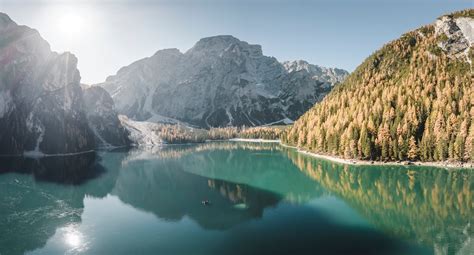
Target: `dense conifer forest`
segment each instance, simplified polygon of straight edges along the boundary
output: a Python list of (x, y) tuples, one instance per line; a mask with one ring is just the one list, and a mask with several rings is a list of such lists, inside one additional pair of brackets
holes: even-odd
[[(442, 161), (446, 160), (469, 161), (474, 160), (474, 97), (473, 74), (474, 51), (472, 44), (464, 58), (450, 56), (439, 45), (447, 42), (448, 38), (443, 34), (435, 34), (435, 25), (428, 25), (405, 34), (398, 39), (387, 44), (368, 58), (341, 84), (337, 85), (329, 95), (300, 118), (282, 138), (283, 142), (318, 153), (350, 158), (387, 161), (398, 160)], [(474, 8), (451, 14), (453, 18), (466, 17), (474, 18)]]
[(232, 127), (212, 128), (208, 130), (202, 129), (195, 129), (180, 125), (161, 125), (157, 131), (161, 139), (166, 143), (172, 144), (195, 143), (205, 142), (207, 140), (225, 140), (238, 138), (245, 139), (255, 139), (278, 140), (288, 126), (272, 126), (250, 127)]

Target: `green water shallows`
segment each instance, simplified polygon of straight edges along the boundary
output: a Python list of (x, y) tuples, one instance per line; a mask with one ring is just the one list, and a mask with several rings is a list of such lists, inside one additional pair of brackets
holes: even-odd
[[(473, 183), (474, 171), (465, 169), (453, 170), (425, 167), (346, 166), (309, 157), (275, 144), (232, 142), (218, 142), (195, 145), (171, 146), (158, 149), (102, 152), (97, 160), (93, 155), (51, 158), (36, 160), (0, 158), (0, 216), (0, 254), (283, 254), (474, 254), (473, 227)], [(210, 200), (210, 205), (203, 205), (202, 200)]]

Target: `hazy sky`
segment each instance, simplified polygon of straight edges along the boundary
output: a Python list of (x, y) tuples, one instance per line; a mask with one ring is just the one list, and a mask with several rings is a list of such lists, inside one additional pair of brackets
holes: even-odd
[(177, 48), (184, 52), (194, 45), (200, 38), (216, 35), (229, 34), (250, 43), (262, 45), (264, 54), (274, 56), (281, 61), (287, 60), (304, 59), (312, 63), (326, 66), (343, 68), (352, 71), (363, 59), (389, 41), (398, 37), (404, 32), (432, 22), (440, 15), (456, 10), (474, 7), (473, 0), (316, 0), (312, 1), (296, 0), (180, 0), (176, 1), (130, 0), (113, 1), (87, 0), (0, 0), (0, 12), (5, 12), (18, 23), (38, 29), (41, 34), (50, 44), (54, 51), (70, 51), (78, 57), (82, 81), (87, 84), (102, 82), (109, 75), (115, 74), (119, 68), (139, 59), (150, 56), (160, 49), (167, 48)]

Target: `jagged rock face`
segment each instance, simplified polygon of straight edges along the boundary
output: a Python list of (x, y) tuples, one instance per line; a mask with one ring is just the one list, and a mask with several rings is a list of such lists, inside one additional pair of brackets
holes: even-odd
[(107, 92), (102, 88), (97, 86), (85, 87), (84, 85), (83, 90), (85, 106), (89, 126), (94, 133), (96, 146), (101, 147), (111, 147), (126, 146), (130, 145), (130, 141), (128, 138), (128, 131), (123, 127), (118, 118), (118, 117), (113, 100)]
[[(345, 70), (322, 68), (301, 61), (293, 63), (280, 64), (275, 58), (264, 56), (260, 45), (252, 45), (230, 36), (217, 36), (202, 39), (192, 48), (183, 54), (176, 49), (161, 50), (151, 57), (140, 60), (124, 68), (101, 84), (112, 96), (119, 112), (133, 119), (159, 122), (172, 119), (205, 128), (219, 126), (253, 126), (278, 122), (290, 122), (297, 118), (316, 102), (328, 93), (334, 83), (340, 81), (348, 74)], [(309, 68), (298, 68), (303, 63)]]
[(287, 61), (283, 62), (284, 67), (289, 73), (300, 72), (308, 72), (312, 78), (317, 80), (326, 81), (326, 86), (331, 86), (336, 83), (340, 83), (343, 82), (347, 75), (347, 71), (343, 70), (344, 69), (322, 67), (320, 66), (311, 64), (306, 61), (302, 60), (295, 61)]
[(38, 32), (25, 26), (19, 26), (6, 15), (0, 12), (0, 150), (0, 154), (20, 154), (26, 152), (32, 152), (39, 154), (71, 153), (92, 150), (94, 146), (93, 134), (89, 128), (84, 110), (84, 105), (82, 91), (79, 85), (80, 77), (75, 56), (69, 53), (58, 54), (51, 51), (48, 43), (42, 39)]
[(436, 21), (435, 26), (435, 30), (437, 35), (439, 36), (443, 35), (447, 37), (447, 40), (443, 40), (437, 45), (441, 48), (446, 52), (447, 52), (449, 57), (460, 58), (465, 58), (469, 62), (471, 62), (471, 59), (469, 55), (469, 49), (473, 46), (474, 42), (474, 18), (466, 17), (461, 17), (455, 18), (452, 16), (444, 16)]

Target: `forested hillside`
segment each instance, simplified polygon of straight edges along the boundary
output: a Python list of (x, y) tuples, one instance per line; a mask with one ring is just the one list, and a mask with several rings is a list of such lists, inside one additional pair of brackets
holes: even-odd
[(300, 118), (282, 138), (283, 142), (318, 153), (351, 158), (378, 160), (405, 160), (438, 161), (447, 160), (472, 161), (474, 157), (474, 97), (473, 72), (474, 50), (473, 43), (474, 9), (469, 9), (439, 18), (434, 24), (425, 26), (405, 34), (398, 39), (387, 44), (369, 57), (341, 84), (337, 86), (322, 102), (317, 104)]

